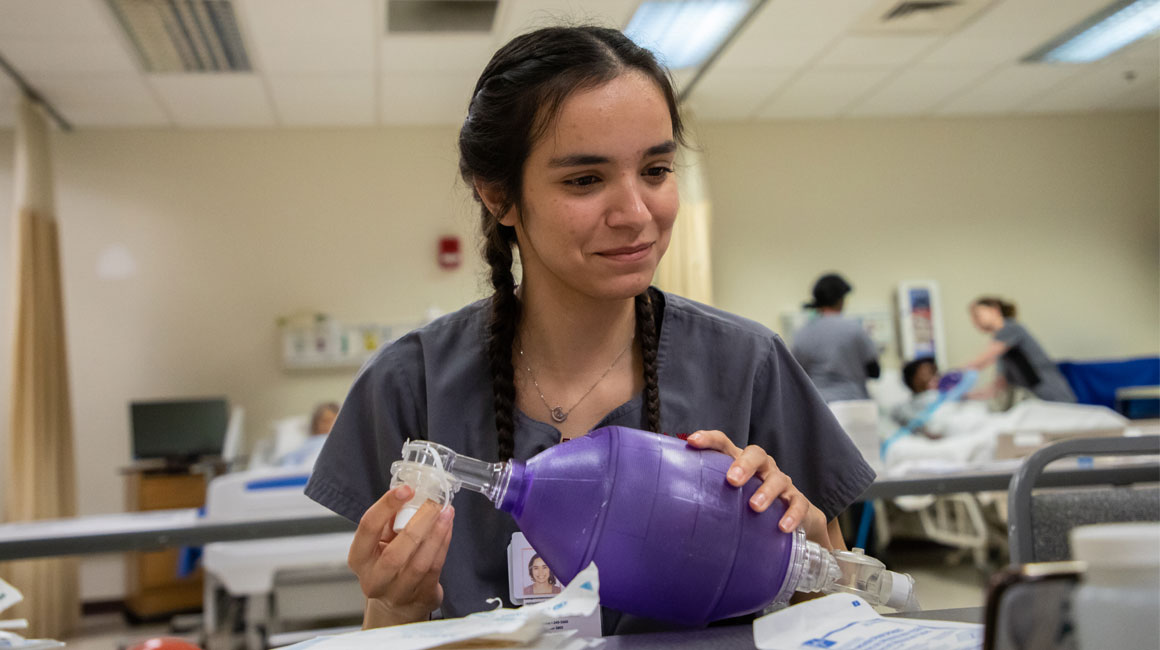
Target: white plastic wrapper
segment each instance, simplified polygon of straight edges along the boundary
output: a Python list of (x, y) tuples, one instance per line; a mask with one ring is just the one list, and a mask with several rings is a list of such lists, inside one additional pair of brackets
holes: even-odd
[(15, 633), (0, 631), (0, 649), (5, 650), (46, 650), (46, 649), (63, 647), (65, 644), (59, 641), (48, 639), (26, 639)]
[(549, 600), (515, 609), (499, 609), (473, 614), (463, 618), (425, 622), (359, 631), (341, 635), (325, 636), (288, 646), (284, 650), (394, 650), (424, 650), (454, 643), (486, 643), (489, 648), (515, 647), (548, 650), (579, 650), (601, 641), (577, 638), (574, 631), (544, 634), (544, 624), (555, 619), (588, 616), (599, 606), (599, 583), (597, 566), (593, 563), (577, 575), (562, 592)]
[(819, 648), (830, 650), (972, 650), (981, 650), (983, 641), (983, 625), (930, 620), (883, 617), (861, 598), (848, 594), (833, 594), (817, 599), (807, 601), (757, 619), (754, 623), (754, 642), (759, 650), (811, 650)]
[(21, 592), (13, 586), (0, 578), (0, 613), (23, 600), (23, 596)]
[[(26, 628), (28, 624), (27, 619), (0, 620), (0, 650), (39, 650), (64, 646), (63, 642), (47, 639), (27, 639), (13, 632), (3, 631), (5, 630)], [(0, 613), (23, 600), (22, 592), (0, 578)]]

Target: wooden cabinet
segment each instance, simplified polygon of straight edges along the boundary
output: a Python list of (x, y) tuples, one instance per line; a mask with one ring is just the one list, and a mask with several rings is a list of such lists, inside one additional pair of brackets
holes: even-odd
[[(128, 553), (126, 560), (126, 611), (131, 618), (149, 619), (202, 608), (202, 569), (184, 578), (178, 576), (180, 548), (171, 548), (162, 551)], [(170, 473), (147, 471), (127, 471), (127, 510), (136, 511), (200, 507), (204, 505), (206, 486), (205, 475), (186, 473)]]

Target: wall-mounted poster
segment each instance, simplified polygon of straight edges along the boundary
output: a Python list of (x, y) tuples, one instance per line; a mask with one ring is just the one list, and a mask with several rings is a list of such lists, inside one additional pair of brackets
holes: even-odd
[(942, 313), (937, 284), (933, 281), (907, 281), (899, 284), (897, 297), (899, 312), (899, 347), (904, 362), (923, 357), (934, 358), (938, 365), (945, 368), (945, 336), (943, 328)]

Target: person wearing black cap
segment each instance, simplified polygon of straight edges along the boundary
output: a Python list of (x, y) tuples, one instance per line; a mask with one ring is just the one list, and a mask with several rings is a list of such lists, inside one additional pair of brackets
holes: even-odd
[(852, 289), (851, 285), (838, 274), (830, 273), (819, 278), (813, 288), (813, 301), (804, 307), (817, 310), (818, 317), (810, 321), (794, 335), (792, 352), (827, 402), (850, 400), (869, 399), (866, 383), (867, 378), (877, 378), (880, 373), (876, 346), (857, 321), (841, 316), (845, 297)]

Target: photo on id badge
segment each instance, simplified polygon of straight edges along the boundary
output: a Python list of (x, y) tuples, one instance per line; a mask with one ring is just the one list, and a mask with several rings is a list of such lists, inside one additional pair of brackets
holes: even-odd
[(514, 595), (519, 595), (524, 602), (550, 598), (564, 590), (564, 586), (560, 584), (560, 580), (544, 560), (519, 532), (512, 536), (512, 553), (510, 557)]

